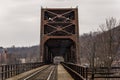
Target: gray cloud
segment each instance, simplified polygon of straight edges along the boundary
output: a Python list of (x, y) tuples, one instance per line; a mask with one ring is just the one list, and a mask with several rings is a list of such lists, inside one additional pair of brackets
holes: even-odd
[(21, 3), (17, 6), (16, 4), (16, 6), (11, 8), (12, 9), (8, 11), (2, 19), (0, 19), (1, 24), (0, 27), (0, 32), (3, 34), (0, 34), (1, 40), (0, 39), (0, 44), (3, 44), (3, 46), (10, 46), (14, 45), (21, 46), (27, 46), (35, 44), (39, 44), (39, 33), (40, 15), (39, 11), (40, 13), (40, 7), (39, 3), (35, 2), (37, 3), (28, 3), (30, 4), (26, 3), (22, 4)]
[(0, 38), (0, 46), (10, 46), (14, 45), (19, 46), (28, 46), (36, 44), (39, 44), (39, 37), (40, 31), (39, 33), (40, 27), (40, 10), (41, 6), (46, 7), (61, 7), (59, 8), (68, 7), (76, 7), (78, 4), (79, 12), (79, 18), (80, 34), (86, 33), (97, 29), (99, 25), (104, 23), (105, 22), (105, 18), (113, 17), (117, 18), (117, 21), (120, 17), (120, 0), (0, 0)]

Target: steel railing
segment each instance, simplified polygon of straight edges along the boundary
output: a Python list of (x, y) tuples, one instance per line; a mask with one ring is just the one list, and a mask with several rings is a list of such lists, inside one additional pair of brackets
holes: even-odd
[(120, 78), (120, 67), (109, 67), (111, 68), (105, 67), (97, 67), (95, 68), (94, 69), (94, 78), (113, 78), (111, 79), (116, 78)]
[(87, 80), (88, 76), (88, 72), (87, 74), (88, 70), (87, 72), (88, 68), (86, 67), (75, 64), (71, 63), (67, 63), (63, 62), (61, 63), (65, 68), (71, 75), (75, 80)]
[(28, 63), (16, 64), (2, 65), (0, 67), (0, 80), (4, 80), (11, 77), (19, 74), (32, 69), (39, 67), (45, 64), (46, 63), (41, 62), (38, 62), (34, 63)]

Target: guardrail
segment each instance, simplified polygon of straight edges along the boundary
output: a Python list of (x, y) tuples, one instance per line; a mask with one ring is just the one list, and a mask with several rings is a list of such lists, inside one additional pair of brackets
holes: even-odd
[(0, 67), (0, 80), (4, 80), (11, 77), (19, 74), (32, 69), (39, 67), (45, 64), (46, 63), (40, 62), (36, 62), (38, 63), (28, 63), (16, 64), (2, 65)]
[(63, 62), (61, 63), (64, 67), (71, 75), (75, 80), (87, 80), (88, 78), (88, 74), (87, 71), (88, 73), (88, 68), (83, 66), (77, 65), (78, 64), (68, 63)]
[(111, 68), (105, 67), (96, 67), (98, 68), (94, 68), (94, 78), (111, 78), (113, 80), (113, 78), (120, 78), (120, 67), (109, 67)]

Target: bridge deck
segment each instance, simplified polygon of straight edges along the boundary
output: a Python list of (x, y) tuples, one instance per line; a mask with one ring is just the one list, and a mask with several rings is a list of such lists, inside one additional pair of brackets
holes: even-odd
[(74, 80), (68, 72), (66, 71), (62, 65), (58, 65), (58, 80)]
[[(71, 76), (64, 68), (62, 65), (58, 65), (57, 71), (58, 79), (56, 80), (74, 80)], [(38, 68), (25, 72), (10, 78), (6, 79), (7, 80), (22, 80), (20, 79), (24, 78), (29, 75), (41, 69), (46, 67), (47, 66), (49, 65), (45, 65), (43, 66), (42, 66)]]

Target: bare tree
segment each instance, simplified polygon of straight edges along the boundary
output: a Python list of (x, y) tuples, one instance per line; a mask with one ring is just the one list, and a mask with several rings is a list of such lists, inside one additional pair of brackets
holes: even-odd
[[(80, 40), (80, 44), (81, 48), (80, 46), (81, 49), (80, 49), (83, 56), (81, 57), (87, 57), (85, 58), (89, 61), (90, 65), (91, 68), (98, 67), (103, 66), (101, 67), (105, 67), (109, 68), (104, 72), (110, 73), (111, 68), (112, 64), (115, 59), (115, 58), (118, 54), (117, 55), (119, 48), (120, 50), (120, 25), (117, 25), (116, 20), (117, 19), (111, 18), (110, 19), (106, 19), (106, 23), (102, 25), (100, 25), (100, 27), (101, 31), (98, 31), (96, 35), (96, 33), (84, 34), (86, 35), (81, 36)], [(93, 70), (93, 74), (94, 76), (94, 72)], [(94, 63), (95, 61), (95, 65)]]
[(102, 34), (98, 35), (97, 38), (98, 38), (97, 41), (98, 45), (97, 49), (97, 53), (100, 60), (101, 59), (100, 61), (103, 61), (101, 62), (105, 65), (103, 66), (110, 67), (118, 51), (118, 49), (120, 45), (120, 34), (119, 36), (120, 30), (117, 29), (116, 24), (116, 19), (112, 18), (109, 19), (106, 19), (106, 25), (101, 25), (100, 27), (102, 31)]
[[(85, 35), (81, 36), (80, 41), (80, 46), (81, 50), (80, 48), (82, 54), (86, 59), (90, 65), (91, 68), (92, 66), (92, 65), (93, 59), (92, 61), (93, 57), (93, 53), (95, 53), (95, 48), (94, 50), (96, 42), (95, 36), (99, 33), (93, 32), (95, 33), (91, 32), (88, 34), (83, 34)], [(94, 57), (95, 57), (95, 56), (94, 55)]]

